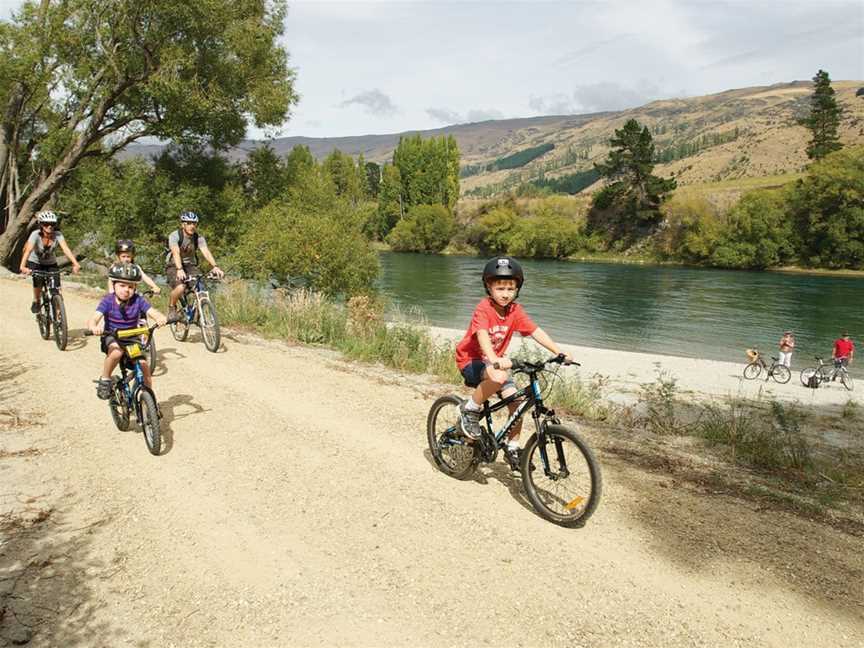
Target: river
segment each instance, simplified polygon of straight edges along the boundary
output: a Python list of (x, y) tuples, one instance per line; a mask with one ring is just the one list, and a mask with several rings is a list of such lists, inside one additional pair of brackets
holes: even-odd
[[(607, 263), (544, 261), (523, 261), (527, 280), (519, 298), (533, 319), (555, 339), (565, 343), (622, 350), (744, 362), (746, 348), (755, 346), (776, 357), (777, 344), (784, 330), (793, 329), (797, 340), (797, 352), (793, 359), (793, 370), (811, 363), (815, 354), (830, 357), (833, 341), (846, 329), (855, 341), (864, 334), (863, 279), (855, 277), (737, 271)], [(418, 309), (434, 325), (465, 330), (474, 306), (484, 295), (480, 276), (485, 259), (470, 257), (383, 253), (380, 287), (390, 300), (404, 310)], [(859, 358), (864, 356), (861, 342), (857, 343)]]

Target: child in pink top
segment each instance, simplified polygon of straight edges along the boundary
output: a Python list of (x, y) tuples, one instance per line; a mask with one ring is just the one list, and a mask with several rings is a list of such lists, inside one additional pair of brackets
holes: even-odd
[[(479, 421), (483, 403), (498, 391), (503, 397), (507, 397), (517, 391), (508, 371), (513, 363), (504, 355), (515, 332), (531, 337), (548, 350), (557, 355), (561, 353), (554, 341), (532, 321), (520, 304), (514, 303), (524, 282), (524, 274), (520, 264), (508, 256), (492, 258), (483, 269), (483, 281), (487, 296), (476, 307), (466, 334), (456, 347), (456, 361), (467, 386), (475, 388), (472, 396), (461, 406), (460, 428), (466, 436), (477, 440), (482, 433)], [(521, 426), (517, 424), (512, 428), (508, 441), (508, 452), (511, 465), (518, 465), (519, 447), (517, 441)], [(510, 412), (516, 409), (517, 403), (511, 403)]]

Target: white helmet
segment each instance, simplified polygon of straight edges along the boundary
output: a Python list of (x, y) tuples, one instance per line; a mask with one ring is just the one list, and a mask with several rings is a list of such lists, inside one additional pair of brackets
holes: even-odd
[(36, 219), (39, 224), (58, 224), (58, 216), (54, 211), (50, 210), (46, 210), (37, 212)]
[(198, 223), (199, 219), (198, 215), (194, 212), (190, 211), (183, 211), (180, 215), (181, 222)]

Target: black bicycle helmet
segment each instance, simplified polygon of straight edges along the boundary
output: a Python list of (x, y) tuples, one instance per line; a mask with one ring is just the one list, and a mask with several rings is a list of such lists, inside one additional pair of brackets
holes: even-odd
[(110, 268), (108, 272), (108, 276), (110, 280), (132, 283), (139, 283), (142, 279), (142, 275), (140, 267), (136, 264), (126, 263), (115, 263)]
[(126, 239), (121, 239), (116, 241), (115, 246), (115, 254), (128, 253), (134, 256), (135, 254), (135, 247), (134, 243), (130, 240)]
[(484, 267), (483, 274), (483, 282), (485, 290), (489, 294), (488, 282), (495, 279), (512, 279), (516, 281), (517, 287), (517, 295), (524, 282), (524, 274), (521, 266), (514, 258), (507, 256), (500, 256), (489, 260)]

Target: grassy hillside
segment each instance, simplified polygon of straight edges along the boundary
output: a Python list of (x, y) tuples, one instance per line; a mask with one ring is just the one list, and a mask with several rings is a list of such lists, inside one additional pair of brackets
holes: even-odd
[[(657, 150), (687, 156), (656, 166), (656, 174), (676, 177), (680, 186), (728, 183), (755, 178), (767, 178), (799, 173), (808, 162), (805, 152), (808, 132), (796, 122), (808, 110), (812, 84), (808, 80), (767, 86), (732, 90), (708, 96), (657, 101), (625, 111), (569, 116), (553, 116), (480, 122), (419, 132), (425, 137), (451, 134), (457, 139), (462, 153), (462, 166), (471, 168), (472, 174), (461, 179), (462, 194), (497, 193), (533, 179), (561, 177), (589, 169), (607, 154), (609, 137), (631, 117), (652, 129)], [(339, 138), (281, 138), (270, 142), (278, 154), (285, 154), (295, 145), (306, 144), (319, 159), (336, 148), (353, 155), (363, 153), (367, 159), (380, 162), (388, 160), (403, 133)], [(842, 142), (864, 144), (864, 97), (854, 96), (864, 81), (833, 81), (833, 86), (844, 112), (840, 132)], [(241, 158), (261, 142), (246, 140), (228, 154), (235, 159)], [(125, 155), (152, 155), (159, 146), (131, 146)], [(497, 161), (516, 158), (531, 160), (522, 167), (501, 169)], [(519, 153), (550, 145), (555, 147), (536, 158)]]

